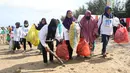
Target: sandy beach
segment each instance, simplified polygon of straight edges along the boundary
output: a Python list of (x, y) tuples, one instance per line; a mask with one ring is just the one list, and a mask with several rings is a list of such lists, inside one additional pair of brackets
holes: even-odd
[(109, 54), (108, 53), (108, 57), (106, 59), (102, 58), (100, 54), (101, 54), (101, 50), (102, 44), (98, 41), (96, 42), (95, 55), (91, 59), (87, 59), (80, 57), (76, 57), (76, 49), (74, 52), (73, 57), (74, 59), (67, 62), (65, 62), (65, 67), (61, 66), (58, 62), (59, 61), (55, 60), (55, 63), (49, 63), (49, 65), (47, 66), (44, 65), (42, 55), (38, 55), (38, 51), (40, 51), (35, 48), (37, 47), (33, 47), (33, 49), (31, 52), (28, 48), (28, 50), (26, 54), (21, 53), (23, 52), (23, 49), (21, 49), (15, 54), (10, 54), (9, 52), (8, 45), (0, 45), (0, 73), (16, 73), (16, 71), (20, 69), (21, 71), (21, 73), (130, 73), (130, 43), (126, 44), (117, 44), (111, 39), (110, 41), (107, 49)]

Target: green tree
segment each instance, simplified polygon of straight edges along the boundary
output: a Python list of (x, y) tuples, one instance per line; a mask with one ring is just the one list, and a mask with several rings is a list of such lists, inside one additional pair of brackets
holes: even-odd
[[(85, 14), (86, 10), (86, 8), (92, 12), (92, 14), (99, 15), (101, 15), (104, 11), (105, 5), (106, 7), (107, 0), (92, 0), (94, 1), (90, 1), (87, 3), (85, 4), (89, 7), (88, 8), (84, 6), (80, 7), (78, 8), (80, 9), (78, 9), (73, 12), (74, 17), (77, 19), (79, 15), (84, 14)], [(62, 16), (61, 19), (62, 20), (66, 17)]]
[(126, 5), (126, 9), (127, 17), (130, 17), (130, 12), (129, 14), (130, 10), (130, 0), (127, 0)]
[(126, 4), (125, 5), (126, 10), (124, 11), (121, 10), (123, 9), (119, 9), (118, 6), (119, 4), (117, 2), (117, 6), (113, 9), (113, 13), (118, 17), (121, 18), (125, 18), (130, 17), (130, 13), (129, 15), (130, 9), (130, 0), (127, 0)]
[(86, 6), (83, 6), (81, 7), (77, 10), (74, 11), (73, 14), (74, 12), (74, 17), (77, 18), (78, 18), (79, 15), (84, 14), (86, 10), (85, 7)]
[(85, 4), (89, 5), (88, 6), (88, 10), (89, 10), (93, 13), (91, 14), (100, 15), (104, 12), (105, 5), (106, 7), (107, 0), (94, 0), (89, 2)]
[[(73, 12), (73, 16), (77, 19), (79, 15), (84, 14), (86, 10), (85, 7), (86, 6), (83, 6)], [(61, 16), (61, 17), (62, 22), (65, 18), (65, 16)]]

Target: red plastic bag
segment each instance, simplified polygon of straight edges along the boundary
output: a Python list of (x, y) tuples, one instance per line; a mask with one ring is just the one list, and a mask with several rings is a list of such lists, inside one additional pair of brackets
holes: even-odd
[(115, 34), (114, 41), (117, 43), (128, 43), (129, 41), (128, 35), (128, 31), (127, 31), (126, 27), (122, 27), (120, 25)]
[(83, 56), (90, 56), (90, 48), (88, 43), (86, 42), (84, 38), (80, 38), (80, 41), (77, 47), (77, 51), (76, 51), (78, 55)]
[(69, 60), (69, 54), (67, 46), (65, 41), (62, 42), (62, 43), (58, 45), (56, 51), (56, 55), (60, 58), (65, 60)]

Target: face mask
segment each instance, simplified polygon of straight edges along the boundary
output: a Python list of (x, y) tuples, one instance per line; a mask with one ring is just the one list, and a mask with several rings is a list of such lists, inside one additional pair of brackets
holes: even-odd
[(90, 20), (91, 17), (90, 16), (86, 16), (86, 19), (89, 20)]
[(25, 27), (28, 27), (28, 24), (24, 24)]
[(19, 26), (16, 26), (16, 28), (19, 28)]

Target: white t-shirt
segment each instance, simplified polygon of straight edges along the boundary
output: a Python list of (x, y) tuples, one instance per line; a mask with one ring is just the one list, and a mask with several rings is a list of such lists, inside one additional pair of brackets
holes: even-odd
[(115, 17), (113, 19), (113, 25), (117, 27), (120, 23), (120, 22), (119, 18)]
[(103, 15), (103, 20), (102, 25), (101, 23), (102, 19), (102, 16), (100, 17), (98, 23), (98, 28), (100, 25), (101, 24), (101, 28), (100, 30), (101, 34), (110, 35), (114, 34), (113, 33), (113, 18), (107, 18), (107, 17)]
[(20, 28), (14, 28), (13, 34), (14, 38), (14, 41), (20, 41)]
[(25, 28), (27, 27), (21, 27), (20, 30), (20, 38), (26, 38), (24, 37), (28, 34), (29, 28), (30, 27)]

